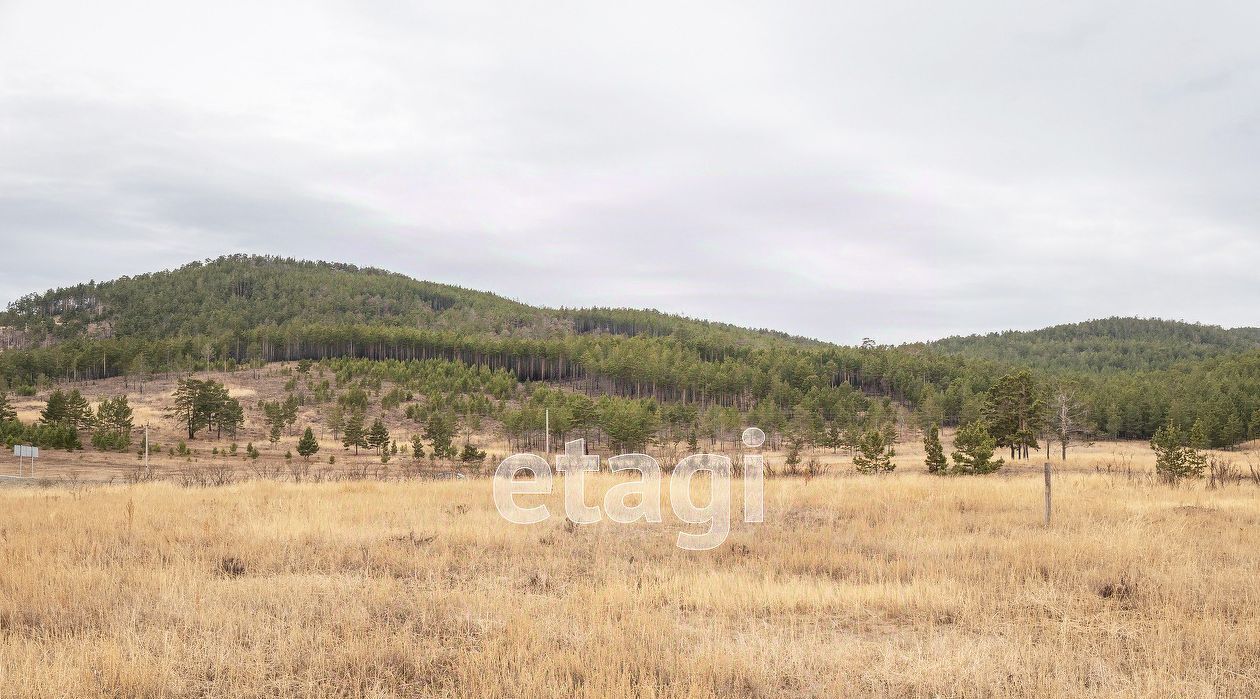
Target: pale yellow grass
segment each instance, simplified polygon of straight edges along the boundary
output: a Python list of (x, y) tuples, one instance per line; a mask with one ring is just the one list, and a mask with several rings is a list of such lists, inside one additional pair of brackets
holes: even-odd
[[(736, 524), (728, 543), (711, 552), (686, 552), (673, 546), (677, 527), (667, 506), (661, 525), (565, 527), (558, 493), (547, 499), (556, 517), (532, 528), (506, 524), (492, 506), (489, 481), (292, 484), (258, 481), (211, 489), (181, 489), (168, 483), (86, 490), (0, 490), (0, 697), (182, 697), (341, 696), (602, 697), (819, 696), (1255, 697), (1260, 693), (1259, 491), (1248, 484), (1212, 491), (1147, 484), (1116, 476), (1072, 474), (1059, 478), (1055, 525), (1041, 528), (1041, 487), (1037, 477), (953, 478), (899, 475), (769, 481), (765, 524)], [(603, 475), (589, 486), (592, 503), (615, 481)]]

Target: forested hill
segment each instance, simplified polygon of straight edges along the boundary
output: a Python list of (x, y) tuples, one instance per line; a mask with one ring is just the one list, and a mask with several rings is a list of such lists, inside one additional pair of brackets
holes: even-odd
[(1245, 352), (1260, 348), (1260, 328), (1225, 329), (1218, 326), (1154, 319), (1112, 317), (1104, 319), (1054, 326), (1032, 331), (1010, 331), (980, 335), (952, 337), (925, 344), (926, 348), (939, 353), (986, 359), (1008, 364), (1055, 371), (1109, 372), (1164, 369), (1180, 363)]
[(20, 333), (32, 345), (84, 337), (170, 338), (239, 335), (261, 328), (344, 326), (357, 325), (444, 330), (467, 334), (551, 339), (565, 334), (602, 332), (623, 335), (707, 334), (734, 343), (773, 338), (801, 344), (818, 344), (771, 330), (752, 330), (645, 310), (591, 308), (578, 310), (538, 308), (490, 293), (413, 279), (402, 274), (345, 264), (238, 255), (185, 265), (177, 269), (67, 287), (26, 295), (0, 313), (0, 324)]
[[(156, 372), (189, 372), (212, 367), (227, 371), (271, 361), (302, 360), (371, 365), (366, 381), (379, 388), (380, 373), (438, 372), (449, 379), (441, 395), (424, 392), (425, 409), (449, 409), (466, 419), (475, 413), (502, 417), (512, 404), (582, 395), (613, 401), (601, 408), (611, 421), (651, 433), (669, 414), (681, 421), (674, 436), (702, 424), (731, 430), (744, 423), (819, 444), (847, 431), (880, 428), (897, 418), (903, 426), (956, 425), (980, 420), (990, 390), (1004, 376), (1025, 367), (1034, 369), (1038, 393), (1047, 396), (1069, 390), (1078, 399), (1095, 434), (1146, 439), (1170, 419), (1188, 430), (1197, 421), (1211, 444), (1224, 445), (1260, 435), (1260, 331), (1135, 319), (1110, 319), (1023, 333), (1006, 333), (903, 346), (850, 347), (643, 310), (538, 308), (479, 291), (420, 281), (382, 270), (269, 257), (233, 256), (150, 274), (75, 286), (23, 297), (0, 315), (0, 391), (32, 395), (57, 384), (124, 375), (141, 377)], [(476, 387), (487, 382), (515, 389), (493, 392), (493, 403)], [(564, 391), (539, 392), (543, 384), (563, 385)], [(564, 415), (557, 401), (552, 415)]]

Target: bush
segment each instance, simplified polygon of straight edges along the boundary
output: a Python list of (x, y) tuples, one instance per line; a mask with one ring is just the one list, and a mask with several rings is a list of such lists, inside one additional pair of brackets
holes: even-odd
[(1203, 441), (1199, 435), (1200, 427), (1197, 422), (1190, 434), (1183, 433), (1177, 425), (1171, 422), (1158, 429), (1152, 438), (1150, 444), (1156, 455), (1156, 471), (1166, 482), (1175, 483), (1184, 478), (1200, 478), (1207, 463), (1206, 459), (1196, 446)]
[[(92, 445), (98, 450), (123, 452), (128, 450), (131, 444), (131, 437), (129, 433), (109, 430), (98, 430), (94, 431), (91, 440)], [(143, 451), (143, 445), (140, 450)]]
[(801, 453), (802, 445), (800, 440), (795, 438), (789, 439), (788, 448), (785, 460), (785, 473), (788, 475), (797, 475), (801, 461)]
[(394, 387), (382, 396), (380, 402), (383, 412), (397, 408), (402, 403), (412, 400), (412, 394), (399, 387)]
[(805, 469), (805, 474), (807, 478), (812, 478), (820, 476), (824, 474), (828, 471), (828, 467), (816, 458), (811, 458), (806, 462)]
[(83, 449), (77, 430), (71, 425), (37, 423), (28, 425), (16, 420), (11, 420), (0, 424), (0, 439), (6, 446), (11, 447), (16, 444), (28, 444), (44, 449), (62, 449), (70, 451)]
[(460, 455), (460, 461), (466, 464), (479, 463), (483, 462), (486, 456), (486, 451), (478, 449), (470, 443), (466, 443)]
[(368, 406), (369, 399), (367, 394), (362, 388), (356, 387), (351, 387), (337, 399), (339, 404), (344, 408), (349, 410), (364, 411)]

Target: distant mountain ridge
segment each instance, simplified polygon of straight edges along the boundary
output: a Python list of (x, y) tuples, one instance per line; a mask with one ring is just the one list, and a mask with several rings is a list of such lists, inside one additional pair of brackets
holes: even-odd
[(1081, 322), (1058, 325), (1036, 330), (995, 332), (983, 335), (956, 336), (922, 344), (929, 350), (949, 355), (963, 356), (1050, 370), (1070, 370), (1102, 373), (1116, 371), (1152, 370), (1166, 368), (1185, 361), (1195, 361), (1260, 349), (1260, 328), (1246, 327), (1226, 329), (1219, 326), (1151, 318), (1111, 317)]
[[(22, 297), (0, 315), (0, 390), (32, 394), (40, 387), (121, 375), (194, 371), (215, 366), (225, 370), (277, 360), (430, 362), (510, 375), (525, 394), (542, 384), (578, 386), (591, 395), (650, 403), (632, 409), (653, 415), (665, 405), (700, 407), (711, 425), (757, 424), (784, 433), (834, 436), (835, 430), (892, 420), (894, 402), (910, 411), (917, 426), (966, 424), (981, 418), (986, 393), (1002, 376), (1024, 367), (1034, 369), (1040, 387), (1076, 385), (1088, 410), (1088, 421), (1100, 435), (1146, 439), (1170, 420), (1187, 430), (1199, 419), (1211, 445), (1229, 445), (1260, 437), (1260, 328), (1233, 329), (1158, 319), (1108, 318), (1027, 331), (1013, 331), (894, 346), (848, 346), (653, 311), (614, 308), (560, 309), (531, 306), (490, 293), (418, 280), (379, 269), (275, 257), (233, 256), (185, 265), (177, 269), (61, 288)], [(381, 363), (373, 370), (383, 372), (398, 364)]]
[[(7, 327), (11, 346), (26, 342), (43, 344), (83, 337), (130, 337), (153, 338), (210, 335), (291, 324), (356, 325), (423, 328), (502, 337), (553, 338), (571, 334), (601, 333), (656, 336), (718, 333), (725, 341), (738, 344), (786, 341), (795, 346), (835, 346), (830, 343), (767, 329), (754, 329), (654, 311), (623, 308), (555, 309), (529, 305), (488, 292), (410, 278), (403, 274), (349, 264), (267, 256), (234, 255), (185, 265), (175, 269), (71, 286), (25, 295), (0, 312), (0, 326)], [(1260, 327), (1225, 329), (1218, 326), (1150, 318), (1112, 317), (1025, 331), (992, 332), (901, 345), (944, 354), (1045, 369), (1096, 372), (1148, 370), (1260, 348)]]
[(689, 331), (724, 334), (728, 340), (750, 342), (769, 337), (807, 346), (821, 342), (767, 329), (752, 329), (647, 310), (614, 308), (554, 309), (523, 304), (492, 293), (421, 280), (377, 268), (267, 256), (234, 255), (185, 265), (175, 269), (71, 286), (25, 295), (0, 312), (0, 325), (44, 343), (81, 337), (132, 337), (151, 338), (210, 335), (291, 324), (356, 325), (423, 328), (475, 334), (542, 338), (577, 333), (670, 335)]

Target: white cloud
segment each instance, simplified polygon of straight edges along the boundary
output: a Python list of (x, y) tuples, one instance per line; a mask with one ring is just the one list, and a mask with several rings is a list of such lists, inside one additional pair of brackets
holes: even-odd
[(0, 3), (0, 242), (8, 259), (0, 299), (56, 284), (140, 272), (228, 252), (255, 251), (371, 264), (545, 304), (646, 306), (850, 342), (869, 335), (885, 342), (1010, 327), (1027, 327), (1120, 313), (1255, 325), (1260, 212), (1254, 190), (1260, 153), (1260, 55), (1252, 36), (1260, 8), (1233, 3), (1046, 2), (892, 3), (855, 7), (840, 3), (419, 3), (117, 3), (84, 5), (48, 1)]

